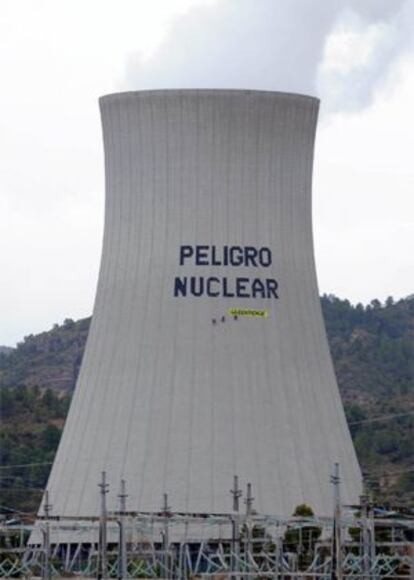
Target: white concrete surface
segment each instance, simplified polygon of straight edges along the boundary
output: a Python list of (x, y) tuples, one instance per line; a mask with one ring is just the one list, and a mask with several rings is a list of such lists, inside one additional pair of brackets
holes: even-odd
[[(233, 506), (229, 492), (234, 474), (239, 474), (241, 486), (252, 482), (256, 511), (288, 516), (299, 503), (308, 502), (320, 516), (332, 514), (331, 470), (334, 462), (341, 462), (343, 502), (356, 502), (361, 491), (361, 476), (344, 415), (330, 357), (320, 308), (313, 252), (311, 213), (312, 164), (318, 100), (305, 96), (269, 92), (214, 90), (165, 90), (111, 95), (101, 98), (106, 172), (106, 216), (101, 268), (92, 323), (78, 383), (48, 486), (54, 515), (98, 515), (100, 471), (106, 470), (110, 488), (107, 507), (117, 509), (120, 478), (127, 480), (128, 509), (160, 510), (163, 492), (168, 492), (171, 509), (188, 512), (230, 512)], [(226, 278), (230, 287), (238, 278), (278, 280), (278, 297), (173, 296), (176, 277)], [(200, 246), (269, 248), (272, 262), (267, 266), (194, 265), (192, 258), (179, 263), (181, 246)], [(238, 316), (237, 320), (228, 314), (228, 308), (267, 309), (268, 318)], [(211, 250), (201, 250), (201, 261), (211, 261)], [(222, 281), (212, 283), (211, 288), (222, 292)]]

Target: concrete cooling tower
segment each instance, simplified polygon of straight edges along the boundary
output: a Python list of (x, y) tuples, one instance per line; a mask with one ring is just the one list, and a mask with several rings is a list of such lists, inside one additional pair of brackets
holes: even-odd
[(242, 486), (251, 481), (257, 512), (289, 516), (300, 502), (310, 504), (318, 515), (332, 515), (332, 491), (329, 477), (335, 461), (341, 464), (343, 503), (356, 502), (361, 491), (361, 475), (343, 411), (324, 330), (314, 264), (311, 216), (311, 180), (318, 100), (307, 96), (268, 92), (221, 90), (160, 90), (107, 95), (101, 99), (106, 175), (106, 207), (102, 259), (92, 323), (73, 400), (48, 485), (54, 514), (64, 516), (99, 516), (99, 482), (104, 469), (111, 489), (107, 497), (109, 510), (117, 510), (120, 479), (126, 480), (129, 510), (159, 511), (165, 491), (173, 511), (197, 513), (228, 513), (233, 509), (229, 491), (236, 473)]

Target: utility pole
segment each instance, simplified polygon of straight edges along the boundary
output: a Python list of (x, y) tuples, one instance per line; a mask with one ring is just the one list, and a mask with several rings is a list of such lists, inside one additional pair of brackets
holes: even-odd
[(372, 580), (375, 580), (377, 577), (371, 569), (373, 569), (376, 556), (375, 531), (375, 524), (374, 519), (372, 498), (368, 495), (366, 495), (364, 514), (365, 518), (364, 525), (365, 536), (364, 541), (364, 560), (366, 563), (366, 567), (367, 573)]
[(100, 489), (101, 501), (101, 510), (99, 530), (99, 550), (98, 573), (98, 579), (107, 578), (107, 519), (106, 496), (109, 486), (106, 482), (106, 472), (102, 471), (101, 482), (97, 485)]
[(251, 483), (247, 483), (247, 492), (245, 501), (246, 507), (246, 511), (245, 530), (246, 534), (245, 547), (245, 559), (246, 569), (249, 575), (251, 567), (250, 557), (252, 546), (251, 527), (251, 523), (250, 519), (252, 514), (252, 508), (254, 499), (252, 495), (252, 487)]
[[(368, 513), (368, 519), (370, 534), (370, 554), (371, 566), (373, 568), (376, 557), (376, 543), (375, 534), (374, 507), (373, 501), (371, 495), (369, 496)], [(372, 580), (376, 580), (377, 576), (373, 574)], [(414, 569), (412, 573), (414, 577)]]
[(275, 541), (275, 561), (274, 580), (283, 580), (284, 576), (283, 569), (283, 536), (278, 536)]
[(169, 550), (169, 518), (171, 515), (171, 509), (168, 505), (168, 494), (164, 492), (163, 497), (162, 515), (164, 516), (164, 521), (163, 544), (164, 560), (165, 578), (170, 578), (170, 566), (168, 550)]
[(49, 492), (47, 489), (45, 492), (45, 496), (44, 511), (46, 519), (45, 525), (44, 536), (44, 565), (43, 576), (44, 580), (51, 580), (50, 555), (50, 524), (49, 519), (52, 506), (49, 502)]
[(365, 494), (360, 496), (361, 513), (362, 525), (361, 535), (362, 553), (362, 559), (363, 579), (365, 580), (369, 577), (370, 563), (370, 551), (369, 546), (370, 542), (369, 538), (368, 519), (368, 496)]
[(331, 477), (331, 482), (334, 488), (334, 510), (333, 529), (332, 552), (332, 578), (336, 580), (342, 580), (343, 576), (342, 571), (342, 548), (341, 525), (341, 511), (340, 488), (340, 478), (339, 463), (334, 463), (334, 471)]
[(127, 559), (126, 540), (125, 523), (126, 501), (127, 497), (126, 490), (126, 483), (123, 478), (121, 481), (121, 487), (120, 494), (118, 495), (120, 502), (120, 518), (118, 523), (119, 525), (119, 549), (118, 572), (118, 578), (123, 579), (127, 578)]
[(231, 565), (232, 569), (235, 573), (234, 578), (238, 578), (238, 574), (240, 570), (240, 532), (239, 509), (239, 500), (242, 495), (242, 491), (239, 489), (238, 482), (238, 476), (234, 474), (233, 483), (233, 487), (230, 491), (233, 497), (233, 510), (235, 513), (232, 519), (232, 543), (233, 547), (232, 552), (232, 558)]

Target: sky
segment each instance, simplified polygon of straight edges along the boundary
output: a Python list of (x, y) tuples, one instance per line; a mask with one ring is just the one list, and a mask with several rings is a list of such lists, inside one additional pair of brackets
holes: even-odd
[(414, 111), (414, 0), (59, 0), (3, 0), (0, 27), (0, 273), (0, 345), (14, 345), (25, 336), (46, 330), (68, 318), (78, 319), (92, 314), (102, 243), (104, 195), (103, 150), (97, 97), (111, 92), (156, 88), (243, 88), (307, 93), (321, 98), (314, 167), (313, 208), (315, 250), (320, 291), (365, 304), (378, 297), (382, 302), (390, 295), (397, 299), (413, 293), (414, 249)]

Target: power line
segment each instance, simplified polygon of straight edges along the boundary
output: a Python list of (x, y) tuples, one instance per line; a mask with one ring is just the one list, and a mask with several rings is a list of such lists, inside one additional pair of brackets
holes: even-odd
[(36, 513), (34, 512), (27, 512), (19, 510), (16, 509), (9, 506), (1, 505), (0, 504), (0, 509), (3, 510), (7, 510), (7, 511), (19, 514), (28, 515), (36, 515)]
[(414, 410), (409, 412), (384, 415), (362, 420), (356, 421), (352, 421), (348, 422), (349, 427), (350, 426), (368, 423), (384, 421), (402, 417), (414, 415)]
[(3, 493), (9, 492), (11, 491), (14, 493), (21, 493), (34, 492), (43, 493), (45, 490), (45, 488), (27, 487), (2, 487), (4, 488), (0, 488)]
[(38, 466), (52, 465), (54, 463), (52, 462), (43, 462), (41, 463), (32, 463), (22, 464), (8, 465), (4, 465), (0, 466), (0, 469), (6, 469), (21, 468), (25, 468), (29, 467)]
[[(414, 471), (414, 467), (405, 469), (388, 471), (384, 470), (381, 471), (381, 467), (377, 467), (379, 468), (374, 468), (363, 469), (363, 472), (365, 472), (379, 477), (380, 476), (397, 475), (412, 472)], [(379, 470), (375, 472), (375, 469)]]

